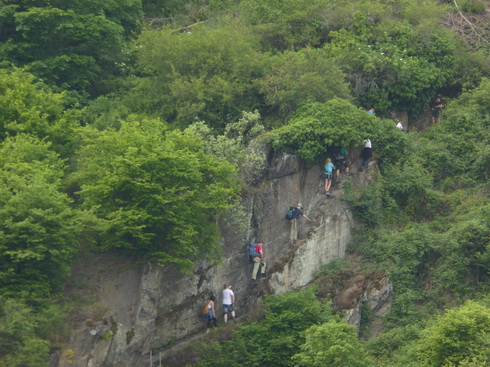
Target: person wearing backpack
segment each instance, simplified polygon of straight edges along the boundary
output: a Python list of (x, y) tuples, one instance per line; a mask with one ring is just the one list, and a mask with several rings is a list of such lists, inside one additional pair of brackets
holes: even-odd
[(336, 178), (337, 182), (340, 182), (340, 176), (341, 170), (345, 168), (345, 172), (347, 176), (349, 176), (349, 172), (348, 155), (348, 149), (343, 146), (336, 148), (334, 152), (334, 165), (336, 169)]
[(212, 323), (214, 327), (218, 327), (218, 325), (215, 310), (215, 297), (211, 295), (209, 299), (206, 303), (205, 301), (203, 312), (205, 321), (207, 322), (206, 329), (206, 333), (208, 333), (211, 327)]
[(307, 217), (304, 213), (303, 209), (302, 204), (298, 203), (298, 205), (294, 207), (290, 207), (290, 208), (286, 216), (286, 218), (290, 220), (291, 222), (290, 240), (292, 244), (293, 243), (297, 240), (297, 219), (301, 217), (303, 217), (309, 221), (311, 222), (311, 219)]
[(265, 270), (266, 264), (264, 260), (264, 258), (263, 243), (255, 243), (250, 245), (249, 254), (252, 258), (254, 265), (253, 264), (252, 279), (254, 281), (256, 281), (257, 275), (259, 271), (259, 267), (260, 269), (260, 273), (262, 277), (266, 276)]

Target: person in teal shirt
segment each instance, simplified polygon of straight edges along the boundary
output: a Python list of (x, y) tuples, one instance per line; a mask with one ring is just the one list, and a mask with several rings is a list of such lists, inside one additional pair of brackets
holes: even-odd
[(326, 162), (325, 163), (325, 193), (330, 196), (330, 191), (329, 191), (331, 186), (333, 174), (333, 171), (335, 168), (334, 164), (332, 163), (330, 158), (327, 158)]

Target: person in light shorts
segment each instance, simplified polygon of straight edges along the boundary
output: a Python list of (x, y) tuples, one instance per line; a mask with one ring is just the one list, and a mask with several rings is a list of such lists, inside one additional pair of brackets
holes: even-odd
[(230, 289), (232, 288), (231, 284), (226, 284), (224, 285), (223, 296), (223, 313), (224, 323), (226, 324), (228, 320), (228, 314), (231, 314), (232, 319), (235, 320), (235, 313), (233, 305), (235, 301), (235, 297), (234, 292)]

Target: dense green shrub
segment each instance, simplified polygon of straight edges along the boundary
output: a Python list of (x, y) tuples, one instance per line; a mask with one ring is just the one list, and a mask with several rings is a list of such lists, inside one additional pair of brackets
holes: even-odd
[(156, 31), (149, 29), (142, 32), (137, 41), (136, 48), (137, 63), (143, 77), (138, 86), (129, 95), (125, 102), (135, 110), (158, 116), (181, 127), (186, 127), (197, 119), (205, 121), (212, 127), (224, 129), (226, 123), (238, 119), (244, 110), (253, 110), (258, 106), (257, 87), (252, 81), (263, 74), (264, 67), (257, 37), (252, 34), (249, 29), (236, 22), (214, 27), (199, 25), (185, 32), (169, 27)]
[(0, 288), (3, 295), (14, 297), (36, 303), (43, 299), (48, 298), (52, 292), (61, 290), (63, 279), (69, 272), (72, 258), (76, 250), (80, 234), (82, 230), (80, 213), (72, 208), (72, 202), (62, 190), (63, 163), (54, 152), (50, 150), (50, 144), (31, 136), (19, 135), (13, 138), (9, 138), (0, 144)]
[(72, 151), (70, 144), (74, 129), (78, 124), (79, 111), (73, 109), (69, 109), (64, 105), (64, 93), (54, 93), (31, 74), (21, 69), (8, 70), (0, 69), (0, 141), (9, 136), (24, 133), (31, 134), (41, 139), (46, 139), (52, 142), (51, 148), (64, 155)]
[(10, 0), (3, 4), (0, 13), (0, 22), (2, 26), (2, 41), (0, 45), (0, 67), (8, 67), (12, 65), (23, 67), (50, 85), (54, 85), (63, 90), (69, 90), (82, 99), (86, 99), (89, 95), (98, 95), (107, 92), (110, 80), (124, 72), (125, 66), (128, 62), (127, 43), (140, 29), (142, 16), (140, 0), (94, 2), (85, 0), (65, 2), (64, 1), (52, 2), (43, 1), (35, 2), (23, 0)]
[(486, 8), (486, 4), (482, 1), (478, 0), (461, 0), (460, 3), (461, 10), (465, 12), (477, 14), (481, 14), (485, 13)]
[(344, 320), (336, 320), (334, 319), (320, 325), (313, 325), (305, 331), (306, 341), (301, 347), (301, 351), (292, 358), (302, 367), (318, 367), (327, 366), (350, 367), (365, 367), (374, 366), (357, 336), (355, 326), (347, 324)]
[[(457, 42), (449, 31), (433, 27), (428, 33), (427, 26), (415, 27), (410, 25), (410, 21), (406, 19), (392, 19), (393, 15), (384, 17), (376, 6), (368, 13), (360, 11), (353, 14), (354, 23), (338, 31), (330, 32), (331, 43), (324, 45), (330, 54), (347, 74), (354, 93), (365, 107), (374, 107), (378, 110), (394, 109), (412, 112), (419, 112), (426, 108), (429, 101), (438, 89), (451, 82), (451, 78), (455, 72), (455, 53)], [(401, 8), (417, 5), (406, 2), (401, 4)], [(421, 17), (429, 20), (433, 14), (428, 12)], [(390, 11), (388, 7), (384, 12)]]
[(287, 0), (283, 1), (271, 0), (242, 0), (238, 7), (241, 17), (245, 23), (251, 26), (251, 30), (260, 36), (265, 50), (282, 51), (289, 49), (296, 49), (308, 46), (317, 46), (320, 42), (322, 35), (321, 17), (322, 13), (322, 2), (315, 0)]
[(121, 122), (121, 129), (100, 131), (88, 126), (80, 130), (83, 140), (77, 159), (76, 171), (70, 177), (77, 190), (83, 207), (96, 214), (102, 235), (101, 248), (106, 249), (119, 248), (148, 257), (161, 264), (173, 263), (183, 270), (191, 270), (196, 259), (218, 260), (219, 256), (217, 219), (230, 205), (239, 188), (235, 167), (224, 159), (204, 153), (202, 141), (191, 132), (167, 131), (163, 123), (154, 120), (130, 121)]
[(484, 365), (489, 362), (490, 338), (490, 308), (476, 302), (468, 301), (466, 304), (458, 308), (449, 310), (443, 315), (438, 317), (432, 326), (425, 330), (424, 334), (419, 343), (421, 349), (419, 354), (421, 361), (427, 365), (438, 367), (439, 366), (448, 366), (459, 365), (460, 362), (470, 362), (472, 357), (481, 358), (482, 362), (486, 360)]
[(324, 102), (335, 97), (349, 99), (350, 92), (343, 73), (340, 68), (333, 60), (329, 58), (325, 50), (321, 49), (304, 48), (296, 52), (288, 51), (271, 56), (267, 61), (267, 70), (263, 77), (257, 80), (261, 92), (264, 96), (268, 109), (272, 109), (269, 114), (274, 113), (276, 119), (288, 118), (295, 112), (298, 107), (306, 102)]

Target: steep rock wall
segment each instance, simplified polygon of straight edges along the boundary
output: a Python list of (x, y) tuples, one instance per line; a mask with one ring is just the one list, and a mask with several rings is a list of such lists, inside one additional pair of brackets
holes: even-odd
[[(340, 199), (339, 187), (334, 186), (332, 199), (324, 196), (322, 166), (307, 167), (303, 161), (292, 155), (279, 154), (271, 157), (270, 164), (262, 182), (242, 202), (249, 212), (250, 230), (245, 238), (230, 228), (223, 228), (223, 262), (216, 266), (205, 262), (197, 263), (195, 273), (191, 275), (183, 275), (171, 267), (162, 268), (148, 263), (140, 264), (108, 254), (91, 263), (80, 263), (76, 269), (74, 277), (83, 278), (85, 283), (84, 292), (94, 300), (93, 304), (82, 308), (73, 318), (73, 331), (71, 340), (59, 354), (53, 357), (52, 366), (94, 367), (123, 366), (132, 367), (149, 365), (151, 351), (167, 351), (180, 341), (203, 332), (205, 327), (199, 314), (202, 303), (212, 294), (217, 295), (218, 311), (221, 303), (221, 292), (224, 283), (232, 283), (236, 296), (236, 309), (238, 314), (248, 313), (265, 292), (276, 294), (307, 284), (318, 270), (333, 259), (344, 256), (354, 223), (350, 211)], [(246, 244), (253, 240), (264, 242), (269, 275), (257, 285), (251, 282), (252, 265), (246, 253)], [(298, 240), (290, 242), (291, 223), (283, 217), (290, 206), (301, 202), (312, 223), (300, 218), (298, 225)], [(352, 168), (352, 182), (354, 187), (364, 186), (376, 169), (373, 163), (367, 172), (357, 174), (356, 167)]]

